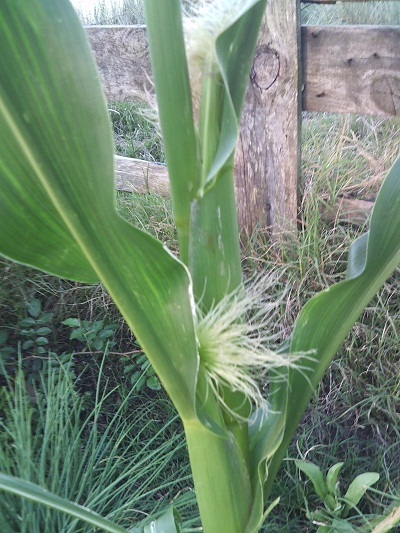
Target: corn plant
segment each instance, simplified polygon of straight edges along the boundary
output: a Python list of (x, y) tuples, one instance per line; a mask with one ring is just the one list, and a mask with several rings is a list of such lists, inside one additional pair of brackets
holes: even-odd
[[(202, 524), (205, 533), (249, 533), (258, 531), (275, 502), (269, 502), (272, 484), (289, 443), (307, 405), (334, 354), (366, 305), (400, 262), (400, 162), (396, 163), (383, 185), (373, 213), (369, 232), (354, 242), (349, 253), (347, 279), (311, 298), (299, 316), (289, 345), (277, 351), (271, 349), (268, 325), (275, 307), (262, 292), (275, 280), (259, 278), (254, 287), (243, 285), (234, 192), (233, 157), (248, 75), (267, 0), (238, 0), (197, 3), (190, 19), (183, 18), (180, 0), (145, 0), (145, 11), (159, 115), (171, 185), (173, 212), (179, 239), (179, 258), (175, 257), (160, 242), (121, 219), (115, 212), (112, 133), (98, 74), (86, 37), (68, 0), (33, 0), (26, 2), (3, 0), (0, 15), (0, 163), (0, 252), (7, 257), (58, 276), (88, 283), (102, 282), (130, 326), (177, 409), (184, 426)], [(55, 494), (47, 501), (43, 489), (1, 476), (0, 487), (61, 509), (63, 504)], [(179, 531), (179, 521), (171, 511), (160, 531)], [(70, 502), (63, 510), (79, 514), (79, 506)], [(267, 398), (262, 393), (266, 380), (270, 381)]]

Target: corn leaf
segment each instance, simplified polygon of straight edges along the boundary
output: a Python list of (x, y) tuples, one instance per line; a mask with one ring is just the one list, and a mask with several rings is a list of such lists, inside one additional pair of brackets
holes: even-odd
[(86, 523), (97, 527), (104, 531), (112, 533), (127, 533), (128, 530), (102, 517), (89, 509), (58, 496), (33, 483), (15, 477), (0, 473), (0, 489), (15, 494), (32, 501), (64, 513), (81, 520)]
[[(286, 413), (286, 424), (285, 435), (280, 448), (276, 454), (271, 465), (271, 473), (266, 489), (268, 493), (284, 454), (307, 406), (319, 382), (339, 347), (364, 309), (379, 289), (400, 263), (400, 158), (393, 166), (382, 185), (376, 201), (371, 219), (369, 232), (356, 240), (350, 247), (346, 279), (319, 293), (306, 303), (296, 322), (290, 348), (292, 352), (309, 352), (314, 360), (303, 360), (303, 366), (309, 369), (305, 371), (290, 370), (288, 386), (290, 390), (288, 406)], [(282, 387), (274, 394), (286, 395), (286, 387)]]
[(129, 529), (129, 533), (180, 533), (182, 530), (182, 522), (179, 514), (172, 506), (166, 511), (158, 518), (153, 520), (149, 523), (141, 527), (136, 527), (130, 530)]
[(216, 39), (215, 50), (221, 76), (223, 80), (225, 93), (222, 106), (219, 143), (215, 159), (206, 179), (206, 186), (210, 187), (214, 183), (218, 173), (229, 160), (234, 151), (237, 141), (240, 117), (255, 47), (267, 0), (245, 0), (229, 27)]
[[(284, 434), (285, 422), (280, 410), (275, 409), (276, 406), (270, 406), (269, 410), (266, 412), (261, 408), (255, 411), (251, 418), (249, 425), (250, 461), (250, 470), (253, 493), (252, 509), (246, 532), (257, 532), (262, 525), (269, 511), (279, 503), (279, 499), (272, 502), (265, 512), (264, 509), (264, 485), (265, 481), (268, 476), (268, 463), (273, 456), (280, 445)], [(282, 404), (279, 409), (283, 409)]]
[(33, 0), (27, 3), (3, 0), (0, 15), (0, 186), (0, 253), (10, 258), (60, 276), (86, 282), (101, 281), (106, 287), (136, 335), (168, 392), (183, 417), (195, 417), (195, 387), (198, 361), (193, 321), (190, 279), (185, 267), (156, 240), (122, 220), (115, 211), (112, 137), (108, 114), (95, 64), (84, 32), (70, 3), (66, 0)]
[(193, 281), (195, 295), (201, 302), (205, 309), (218, 302), (228, 293), (236, 289), (242, 280), (236, 207), (235, 203), (233, 169), (233, 157), (238, 135), (240, 118), (251, 64), (258, 34), (266, 4), (265, 0), (248, 0), (236, 6), (237, 11), (226, 28), (215, 40), (214, 53), (217, 64), (213, 66), (212, 75), (208, 74), (200, 101), (200, 119), (204, 116), (212, 124), (212, 128), (199, 126), (200, 145), (203, 158), (202, 179), (191, 209), (190, 232), (189, 265)]
[(178, 232), (181, 258), (186, 264), (187, 260), (189, 233), (190, 205), (197, 188), (198, 175), (197, 150), (187, 63), (185, 53), (180, 0), (170, 0), (164, 3), (157, 0), (146, 0), (144, 3), (150, 52), (157, 97), (159, 117), (162, 131), (171, 189), (174, 217)]
[[(47, 490), (36, 484), (16, 477), (0, 473), (0, 490), (9, 492), (71, 516), (86, 523), (111, 533), (128, 533), (128, 530), (103, 517), (83, 506), (59, 496)], [(146, 525), (129, 530), (132, 533), (180, 533), (182, 529), (182, 524), (181, 519), (177, 511), (172, 506), (163, 513), (163, 514)], [(7, 527), (3, 523), (2, 526)]]

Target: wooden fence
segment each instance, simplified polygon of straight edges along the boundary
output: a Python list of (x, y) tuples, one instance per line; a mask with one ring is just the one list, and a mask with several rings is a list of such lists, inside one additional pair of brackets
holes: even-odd
[[(300, 0), (269, 0), (265, 20), (252, 65), (235, 161), (235, 175), (239, 222), (242, 229), (249, 231), (256, 225), (276, 231), (294, 229), (297, 220), (300, 155), (301, 111), (312, 111), (390, 116), (400, 116), (400, 26), (300, 26)], [(151, 92), (149, 51), (144, 26), (95, 26), (86, 28), (100, 71), (107, 100), (136, 101), (144, 98), (146, 91)], [(121, 157), (116, 157), (117, 189), (168, 194), (168, 182), (165, 166)], [(336, 3), (332, 0), (314, 0), (307, 3)]]

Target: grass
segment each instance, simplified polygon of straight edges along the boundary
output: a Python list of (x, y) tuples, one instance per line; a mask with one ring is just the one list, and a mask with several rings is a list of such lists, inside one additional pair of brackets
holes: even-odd
[[(120, 2), (116, 2), (112, 0), (97, 0), (95, 5), (93, 11), (88, 14), (83, 14), (78, 8), (77, 11), (82, 21), (86, 25), (91, 25), (95, 24), (104, 25), (118, 25), (141, 24), (145, 23), (143, 3), (142, 0), (123, 0)], [(196, 2), (196, 0), (183, 0), (183, 7), (190, 7), (190, 4)]]
[(383, 1), (347, 2), (339, 2), (336, 4), (328, 5), (302, 4), (301, 11), (302, 23), (311, 25), (318, 24), (357, 24), (400, 25), (400, 6), (398, 0), (392, 1)]
[(110, 115), (114, 131), (115, 150), (118, 155), (151, 161), (164, 162), (165, 158), (162, 144), (159, 138), (156, 128), (145, 115), (144, 108), (136, 104), (121, 102), (110, 102), (109, 107)]
[(113, 2), (102, 0), (98, 0), (92, 12), (85, 14), (77, 10), (83, 23), (87, 25), (97, 24), (106, 25), (144, 24), (144, 15), (143, 6), (141, 0), (124, 0), (121, 2)]
[[(7, 376), (7, 384), (2, 390), (1, 440), (3, 452), (0, 456), (0, 471), (34, 482), (66, 498), (78, 502), (128, 528), (145, 519), (149, 513), (157, 513), (174, 501), (191, 523), (195, 499), (191, 487), (191, 480), (182, 428), (169, 401), (163, 398), (150, 400), (133, 389), (121, 396), (121, 389), (112, 388), (100, 371), (92, 401), (85, 400), (77, 393), (74, 383), (64, 366), (50, 370), (32, 396), (21, 371)], [(6, 493), (0, 500), (0, 512), (2, 532), (25, 532), (54, 531), (61, 532), (88, 532), (93, 530), (80, 524), (76, 520)]]
[[(187, 531), (197, 526), (187, 458), (179, 422), (164, 392), (137, 391), (129, 385), (119, 355), (104, 356), (108, 347), (97, 353), (69, 341), (69, 330), (60, 322), (71, 317), (92, 321), (104, 319), (108, 324), (117, 324), (112, 351), (121, 354), (137, 349), (135, 341), (102, 286), (84, 286), (0, 260), (0, 330), (8, 331), (9, 341), (24, 357), (17, 323), (27, 315), (27, 304), (34, 298), (41, 300), (43, 310), (52, 312), (51, 349), (57, 353), (76, 351), (70, 362), (74, 377), (61, 363), (38, 373), (28, 385), (16, 371), (17, 360), (8, 368), (10, 376), (1, 378), (0, 408), (2, 449), (0, 470), (38, 482), (61, 494), (83, 503), (128, 527), (143, 517), (173, 500), (182, 507)], [(364, 513), (382, 513), (387, 506), (400, 501), (400, 380), (399, 376), (400, 272), (398, 268), (359, 319), (331, 366), (301, 424), (277, 480), (274, 496), (281, 496), (281, 502), (271, 515), (267, 532), (315, 531), (305, 516), (306, 504), (312, 509), (315, 504), (310, 486), (295, 468), (294, 459), (309, 458), (326, 471), (335, 462), (344, 461), (344, 484), (362, 472), (376, 470), (382, 477), (361, 507)], [(280, 271), (290, 290), (281, 310), (280, 332), (282, 340), (289, 336), (299, 310), (314, 293), (343, 278), (349, 244), (366, 229), (321, 217), (321, 204), (333, 205), (339, 196), (373, 199), (388, 168), (400, 151), (399, 120), (306, 113), (303, 120), (301, 225), (297, 238), (278, 251), (259, 230), (242, 243), (243, 265), (246, 274), (274, 269)], [(162, 162), (163, 148), (158, 136), (134, 104), (110, 103), (110, 115), (114, 128), (117, 154)], [(170, 200), (153, 195), (117, 194), (117, 206), (122, 216), (177, 250)], [(399, 2), (370, 2), (366, 5), (303, 6), (302, 17), (306, 23), (399, 22)], [(10, 531), (87, 531), (68, 520), (15, 499), (1, 496), (0, 523), (10, 522)], [(97, 22), (117, 23), (140, 22), (140, 3), (127, 2), (124, 10), (110, 13), (104, 8), (96, 13)], [(15, 513), (23, 518), (16, 524)]]

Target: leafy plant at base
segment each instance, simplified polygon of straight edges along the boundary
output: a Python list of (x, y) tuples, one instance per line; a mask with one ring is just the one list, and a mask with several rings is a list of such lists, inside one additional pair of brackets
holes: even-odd
[(325, 524), (318, 527), (318, 533), (352, 532), (356, 531), (352, 525), (346, 520), (351, 510), (356, 508), (364, 494), (369, 488), (379, 480), (379, 474), (374, 472), (368, 472), (358, 475), (350, 484), (345, 494), (342, 495), (338, 478), (339, 473), (344, 464), (343, 462), (337, 463), (330, 468), (325, 476), (317, 465), (309, 461), (296, 460), (295, 462), (297, 467), (306, 474), (313, 484), (316, 493), (322, 501), (324, 508), (312, 512), (308, 511), (306, 516), (315, 524)]
[[(52, 331), (49, 324), (53, 318), (53, 313), (47, 312), (42, 312), (40, 300), (33, 298), (27, 303), (26, 308), (28, 316), (19, 320), (16, 326), (17, 335), (25, 340), (21, 341), (21, 350), (26, 353), (27, 352), (33, 357), (40, 357), (45, 356), (48, 352), (49, 341), (48, 336)], [(8, 335), (6, 330), (2, 330), (3, 333), (0, 339), (0, 342), (3, 346), (0, 353), (3, 358), (13, 355), (17, 356), (17, 349), (11, 346), (7, 346)], [(38, 362), (40, 369), (40, 358)]]
[(72, 328), (72, 331), (69, 337), (70, 340), (77, 340), (83, 343), (89, 351), (102, 351), (113, 348), (116, 343), (111, 339), (115, 334), (116, 329), (118, 328), (118, 324), (105, 324), (103, 320), (92, 321), (84, 320), (80, 320), (76, 318), (69, 318), (62, 321), (62, 324)]
[(64, 352), (62, 354), (58, 354), (49, 348), (51, 343), (49, 336), (53, 331), (51, 324), (53, 317), (53, 313), (42, 311), (42, 305), (39, 299), (33, 298), (27, 302), (26, 308), (27, 316), (19, 320), (16, 325), (12, 341), (8, 333), (5, 329), (0, 329), (0, 374), (3, 373), (4, 368), (7, 363), (15, 363), (21, 355), (23, 368), (28, 382), (40, 382), (40, 372), (47, 369), (51, 366), (57, 367), (64, 364), (70, 373), (74, 372), (71, 364), (72, 354)]
[(128, 378), (130, 383), (136, 387), (138, 391), (142, 390), (146, 387), (151, 390), (161, 390), (161, 385), (150, 362), (143, 352), (135, 357), (129, 356), (122, 356), (120, 359), (124, 366), (124, 373)]
[[(267, 342), (272, 340), (265, 330), (274, 307), (259, 292), (243, 288), (234, 193), (233, 157), (241, 111), (256, 40), (265, 7), (266, 0), (241, 0), (212, 2), (200, 9), (188, 35), (196, 37), (185, 49), (180, 1), (145, 0), (145, 8), (150, 49), (179, 243), (179, 261), (160, 242), (122, 220), (115, 211), (112, 137), (106, 106), (87, 40), (68, 1), (33, 0), (28, 4), (4, 0), (0, 16), (0, 176), (0, 252), (7, 257), (65, 278), (86, 282), (102, 282), (130, 326), (177, 409), (184, 427), (204, 532), (252, 533), (258, 530), (276, 501), (268, 503), (272, 484), (296, 427), (332, 357), (366, 305), (400, 262), (400, 161), (395, 164), (381, 189), (368, 232), (350, 247), (347, 278), (309, 300), (298, 318), (287, 352), (273, 352)], [(267, 400), (260, 401), (262, 385), (257, 382), (257, 374), (264, 380), (271, 378)], [(180, 530), (179, 522), (172, 516), (167, 531)], [(190, 82), (187, 57), (195, 63)], [(11, 479), (9, 490), (19, 490)]]
[[(80, 341), (90, 351), (103, 351), (108, 353), (117, 343), (112, 339), (118, 327), (118, 324), (105, 324), (104, 320), (91, 321), (74, 318), (68, 318), (61, 323), (73, 329), (68, 339)], [(138, 355), (125, 355), (120, 357), (120, 361), (124, 367), (124, 373), (127, 377), (131, 385), (135, 387), (138, 391), (146, 387), (152, 390), (161, 390), (161, 385), (150, 362), (143, 353), (138, 350)]]

